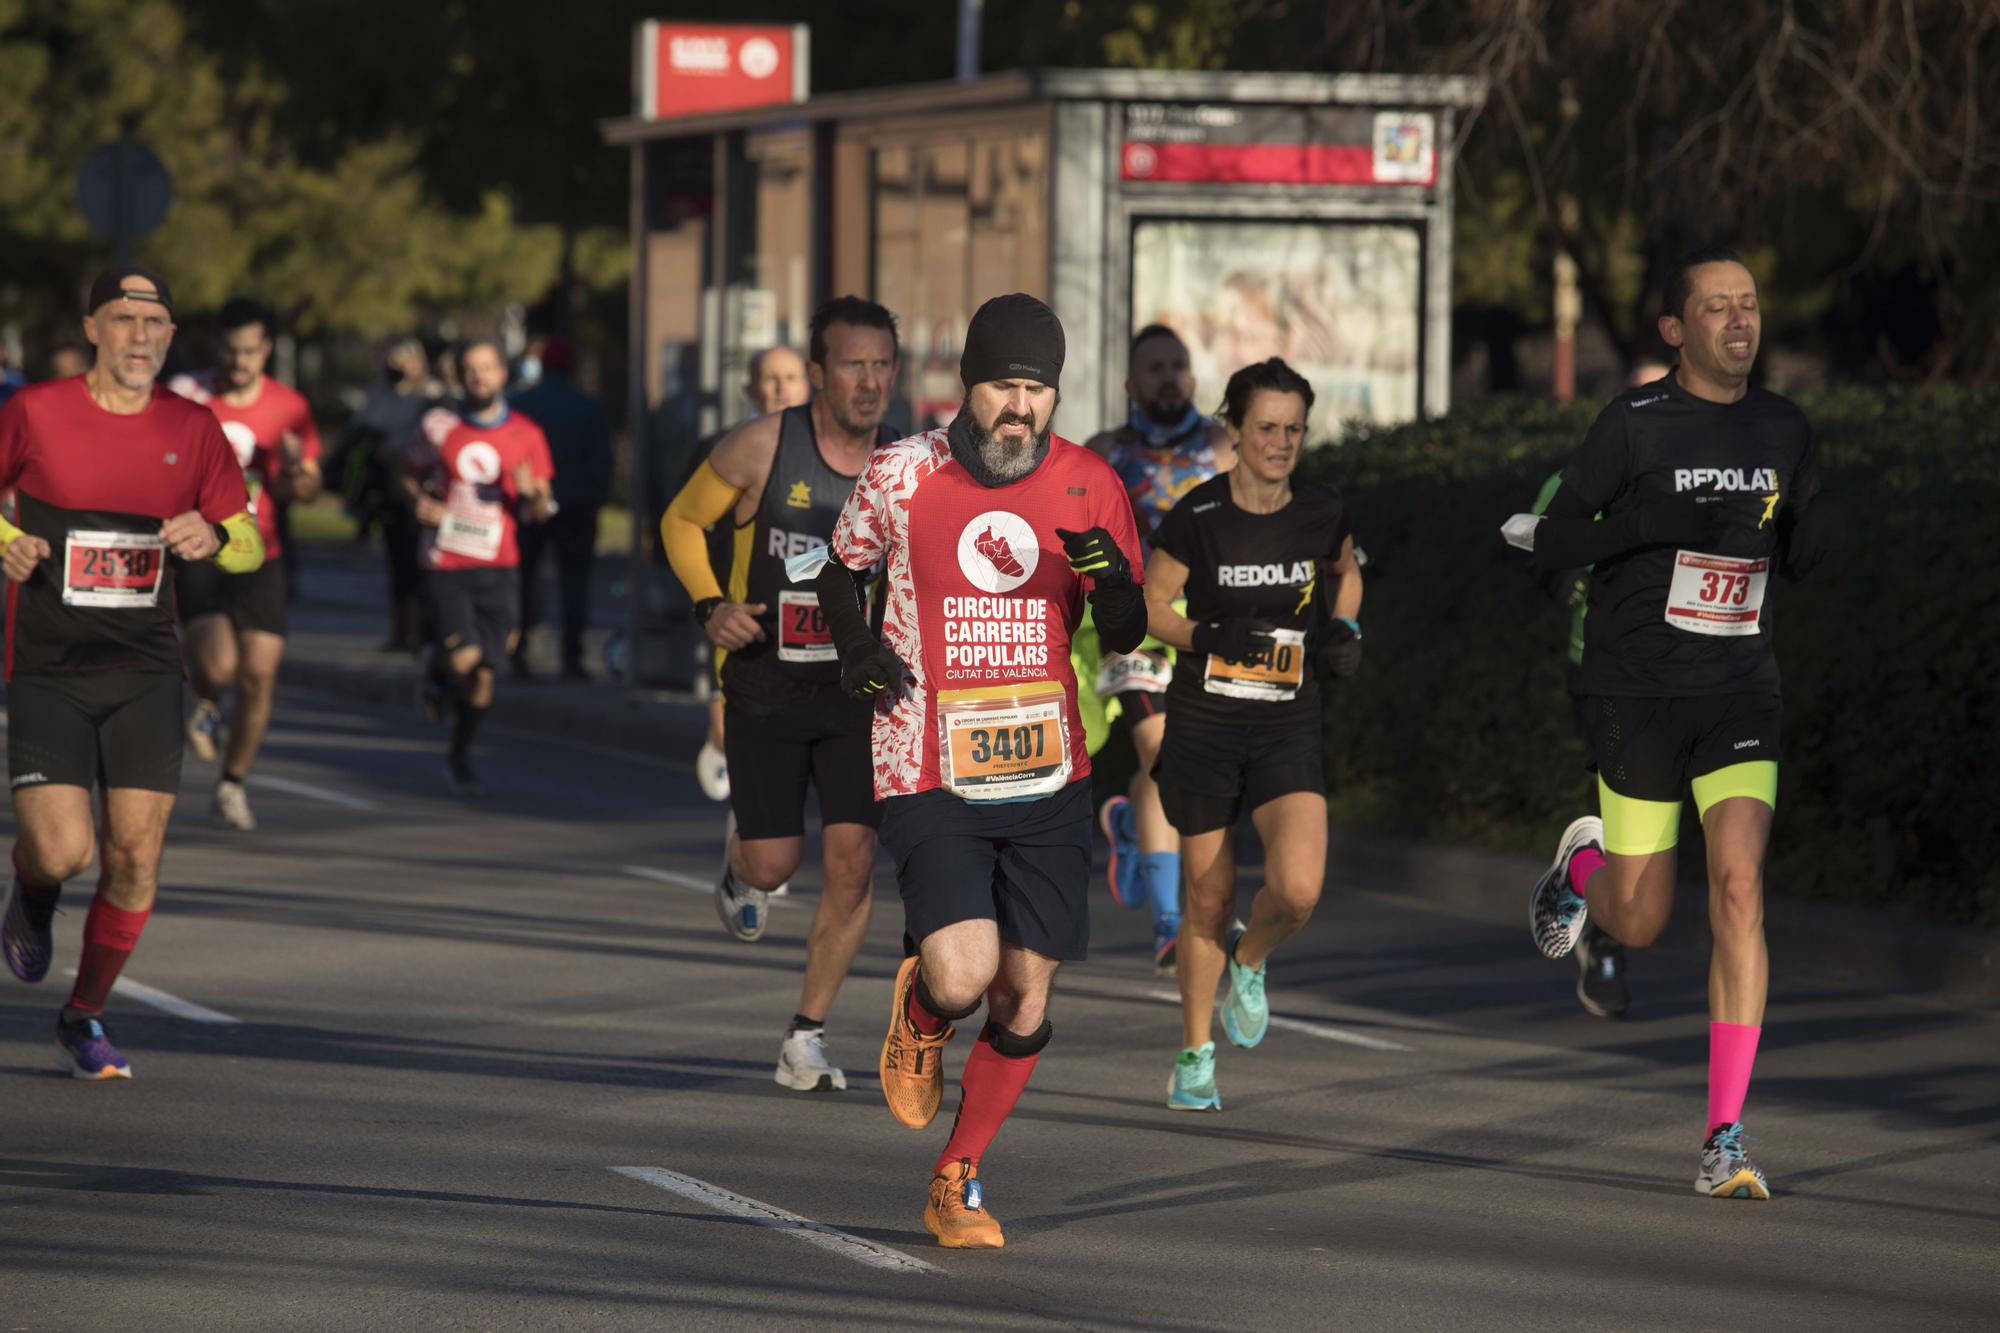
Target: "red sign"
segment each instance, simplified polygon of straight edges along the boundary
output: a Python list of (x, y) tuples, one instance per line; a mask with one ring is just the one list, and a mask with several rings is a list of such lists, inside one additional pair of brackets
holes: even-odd
[(638, 112), (642, 119), (653, 120), (804, 101), (809, 89), (809, 29), (804, 25), (726, 25), (649, 21), (639, 24), (636, 73)]
[(1428, 187), (1436, 183), (1435, 117), (1428, 110), (1398, 111), (1345, 107), (1227, 105), (1131, 104), (1126, 107), (1126, 123), (1120, 158), (1120, 179), (1131, 182), (1350, 186), (1409, 185)]

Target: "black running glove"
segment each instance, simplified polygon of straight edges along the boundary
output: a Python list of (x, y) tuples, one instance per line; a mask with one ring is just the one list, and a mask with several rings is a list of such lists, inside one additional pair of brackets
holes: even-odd
[(868, 700), (902, 682), (904, 664), (871, 631), (862, 604), (860, 578), (830, 556), (814, 580), (815, 590), (841, 665), (840, 688), (856, 700)]
[(842, 654), (840, 684), (842, 691), (857, 700), (868, 700), (901, 682), (903, 666), (899, 658), (878, 640), (872, 640), (872, 646), (865, 647), (852, 659)]
[(1334, 619), (1318, 651), (1319, 663), (1323, 669), (1335, 677), (1344, 678), (1351, 677), (1358, 671), (1362, 653), (1361, 633), (1357, 625), (1345, 619)]
[(1081, 532), (1055, 528), (1056, 533), (1062, 541), (1071, 571), (1077, 575), (1092, 578), (1100, 587), (1107, 582), (1131, 581), (1131, 570), (1129, 562), (1111, 534), (1100, 525)]
[(1196, 624), (1191, 634), (1191, 645), (1194, 652), (1220, 657), (1229, 662), (1240, 664), (1271, 653), (1275, 645), (1276, 624), (1260, 619), (1238, 617)]

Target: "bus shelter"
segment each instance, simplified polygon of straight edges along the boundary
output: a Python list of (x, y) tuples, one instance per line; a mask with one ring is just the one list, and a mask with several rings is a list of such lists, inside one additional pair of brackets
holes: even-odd
[(1483, 99), (1483, 83), (1463, 77), (1058, 69), (818, 96), (794, 103), (674, 118), (630, 117), (603, 125), (606, 141), (631, 153), (634, 576), (630, 679), (680, 687), (701, 681), (706, 642), (658, 549), (657, 517), (693, 464), (699, 442), (750, 414), (741, 387), (754, 354), (780, 342), (804, 350), (811, 310), (829, 296), (853, 292), (881, 302), (899, 316), (904, 361), (892, 425), (916, 430), (949, 418), (959, 404), (958, 349), (969, 315), (989, 296), (1021, 289), (1046, 299), (1062, 319), (1069, 343), (1057, 430), (1078, 439), (1126, 416), (1122, 377), (1130, 334), (1150, 322), (1172, 325), (1188, 343), (1205, 407), (1237, 366), (1279, 354), (1314, 383), (1319, 438), (1335, 438), (1345, 421), (1396, 422), (1448, 410), (1453, 147), (1460, 115)]

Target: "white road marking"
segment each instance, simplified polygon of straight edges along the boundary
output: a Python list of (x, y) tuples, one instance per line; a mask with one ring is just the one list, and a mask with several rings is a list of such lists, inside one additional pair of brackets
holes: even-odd
[(271, 775), (253, 774), (247, 779), (250, 785), (284, 793), (308, 798), (354, 810), (375, 811), (381, 807), (374, 801), (316, 785)]
[(627, 1166), (609, 1168), (614, 1172), (688, 1198), (720, 1212), (784, 1232), (866, 1266), (893, 1271), (936, 1274), (944, 1271), (928, 1262), (697, 1179), (664, 1168)]
[[(1273, 1015), (1268, 1021), (1270, 1027), (1373, 1050), (1401, 1052), (1412, 1052), (1415, 1048), (1387, 1040), (1327, 1025)], [(1154, 989), (1146, 992), (1147, 998), (1179, 1004), (1181, 997), (1177, 991)]]
[[(241, 1020), (183, 999), (126, 977), (121, 977), (113, 984), (113, 992), (188, 1021), (216, 1025), (240, 1025)], [(66, 969), (66, 975), (76, 976), (75, 969)]]
[(705, 893), (713, 893), (715, 886), (714, 881), (704, 881), (695, 877), (644, 866), (627, 865), (622, 867), (623, 872), (630, 876), (650, 880)]

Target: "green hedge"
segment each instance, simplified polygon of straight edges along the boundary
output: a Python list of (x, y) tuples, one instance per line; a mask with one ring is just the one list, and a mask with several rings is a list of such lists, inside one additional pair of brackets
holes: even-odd
[[(2000, 647), (2000, 394), (1842, 390), (1802, 398), (1819, 438), (1828, 494), (1839, 496), (1846, 522), (1836, 555), (1805, 585), (1777, 583), (1777, 650), (1785, 679), (1786, 721), (1778, 822), (1768, 869), (1773, 892), (1901, 908), (1950, 921), (2000, 925), (2000, 719), (1995, 686)], [(1497, 530), (1507, 516), (1525, 509), (1595, 416), (1594, 404), (1561, 409), (1543, 400), (1490, 400), (1429, 424), (1367, 430), (1310, 455), (1302, 470), (1343, 490), (1369, 561), (1364, 617), (1368, 658), (1356, 679), (1334, 684), (1326, 729), (1335, 822), (1343, 825), (1541, 852), (1574, 814), (1595, 807), (1563, 689), (1567, 615), (1541, 594)], [(1698, 849), (1691, 809), (1683, 844)]]

